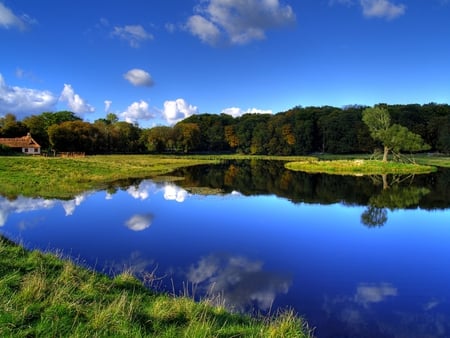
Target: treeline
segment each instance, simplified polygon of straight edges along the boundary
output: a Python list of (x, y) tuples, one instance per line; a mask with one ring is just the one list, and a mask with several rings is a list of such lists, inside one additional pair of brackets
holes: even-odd
[[(362, 120), (362, 113), (367, 106), (350, 106), (342, 108), (325, 106), (321, 107), (295, 107), (287, 111), (276, 114), (248, 114), (234, 118), (229, 115), (206, 114), (194, 115), (172, 126), (159, 126), (147, 129), (124, 121), (119, 121), (114, 113), (92, 123), (83, 121), (70, 111), (48, 112), (27, 117), (19, 122), (11, 113), (0, 119), (0, 137), (18, 137), (30, 132), (43, 149), (51, 149), (57, 151), (82, 151), (90, 154), (113, 153), (218, 153), (225, 152), (234, 153), (270, 155), (301, 155), (319, 152), (340, 154), (351, 153), (370, 153), (380, 145), (371, 137), (368, 128)], [(446, 104), (426, 104), (390, 105), (384, 104), (376, 105), (388, 109), (393, 123), (402, 125), (412, 132), (421, 136), (433, 152), (450, 153), (450, 106)]]

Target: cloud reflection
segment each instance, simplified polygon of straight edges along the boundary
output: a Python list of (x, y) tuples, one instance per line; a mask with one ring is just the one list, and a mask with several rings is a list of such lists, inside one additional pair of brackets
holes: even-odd
[[(390, 283), (359, 283), (352, 295), (339, 295), (330, 298), (326, 297), (323, 307), (324, 313), (322, 317), (324, 330), (330, 329), (324, 336), (332, 336), (337, 334), (332, 328), (341, 328), (347, 332), (348, 336), (363, 337), (369, 336), (396, 337), (450, 337), (450, 316), (448, 310), (449, 302), (433, 298), (424, 304), (420, 302), (413, 304), (408, 301), (408, 308), (401, 305), (405, 300), (395, 300), (394, 298), (399, 296), (398, 288)], [(402, 296), (409, 297), (407, 294)]]
[(9, 215), (12, 214), (16, 214), (34, 211), (46, 209), (51, 209), (60, 204), (61, 204), (64, 210), (66, 216), (70, 216), (74, 213), (76, 208), (84, 202), (89, 194), (87, 193), (76, 196), (73, 200), (65, 200), (63, 201), (54, 199), (31, 198), (20, 196), (13, 200), (10, 200), (4, 197), (0, 196), (0, 226), (5, 225)]
[(358, 285), (355, 296), (355, 301), (362, 304), (374, 303), (378, 303), (386, 300), (390, 296), (397, 296), (397, 289), (390, 284), (386, 283), (379, 284), (362, 284)]
[(136, 214), (126, 221), (125, 224), (130, 230), (137, 231), (141, 231), (147, 229), (151, 224), (154, 218), (155, 217), (151, 214)]
[(181, 203), (185, 201), (189, 194), (187, 191), (173, 184), (168, 184), (164, 186), (164, 199), (169, 200), (174, 200)]
[(162, 191), (165, 200), (171, 200), (179, 202), (184, 202), (189, 195), (189, 193), (183, 188), (179, 187), (172, 183), (156, 184), (151, 181), (147, 180), (142, 182), (137, 186), (130, 186), (127, 191), (133, 198), (138, 199), (145, 200), (149, 198), (151, 194), (158, 193), (156, 192)]
[(65, 211), (65, 215), (68, 216), (73, 215), (74, 212), (76, 208), (77, 207), (81, 205), (81, 203), (85, 201), (88, 194), (82, 194), (77, 196), (72, 200), (66, 201), (62, 201), (62, 205)]
[(13, 200), (9, 200), (6, 198), (0, 196), (0, 226), (3, 226), (6, 222), (9, 215), (13, 213), (20, 213), (38, 210), (43, 209), (50, 209), (54, 207), (56, 203), (56, 200), (42, 199), (41, 198), (35, 199), (27, 198), (21, 196)]
[(138, 186), (131, 186), (127, 189), (127, 193), (131, 195), (133, 198), (137, 199), (144, 200), (148, 199), (151, 193), (157, 191), (157, 187), (156, 184), (151, 181), (147, 180), (143, 180)]
[(273, 272), (263, 271), (263, 263), (260, 261), (253, 261), (241, 256), (228, 256), (210, 255), (200, 259), (197, 264), (191, 266), (187, 274), (188, 280), (195, 285), (200, 287), (205, 293), (209, 293), (212, 296), (221, 295), (225, 306), (230, 309), (237, 311), (244, 311), (255, 308), (264, 311), (270, 308), (278, 293), (287, 293), (292, 281), (290, 277)]

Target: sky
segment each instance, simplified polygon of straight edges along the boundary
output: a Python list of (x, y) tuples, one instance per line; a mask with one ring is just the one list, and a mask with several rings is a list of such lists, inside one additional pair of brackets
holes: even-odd
[(73, 0), (0, 0), (0, 118), (11, 112), (20, 120), (29, 115), (68, 110), (90, 123), (113, 112), (122, 120), (147, 128), (159, 125), (171, 125), (194, 114), (225, 113), (236, 117), (246, 113), (279, 113), (297, 106), (326, 106), (344, 107), (349, 105), (402, 104), (450, 103), (450, 0), (132, 0)]

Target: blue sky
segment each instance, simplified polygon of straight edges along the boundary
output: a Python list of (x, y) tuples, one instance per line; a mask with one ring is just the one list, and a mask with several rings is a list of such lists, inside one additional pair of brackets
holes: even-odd
[(296, 106), (333, 106), (416, 103), (450, 103), (450, 0), (168, 0), (60, 1), (0, 0), (0, 117), (11, 112), (19, 118), (48, 111), (70, 110), (85, 120), (92, 122), (114, 112), (119, 118), (146, 127), (172, 124), (192, 114), (209, 113), (227, 113), (237, 116), (244, 113), (281, 112)]

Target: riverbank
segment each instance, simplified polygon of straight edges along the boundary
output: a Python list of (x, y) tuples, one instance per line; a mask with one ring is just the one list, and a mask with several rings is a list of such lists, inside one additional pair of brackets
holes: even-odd
[[(301, 163), (302, 171), (306, 164), (311, 162), (312, 166), (307, 172), (326, 172), (333, 173), (337, 172), (341, 164), (338, 160), (349, 160), (351, 169), (341, 170), (341, 174), (384, 173), (402, 173), (431, 172), (435, 166), (450, 167), (450, 157), (420, 155), (414, 158), (417, 163), (424, 166), (389, 163), (387, 171), (379, 166), (369, 170), (363, 171), (366, 166), (360, 163), (368, 164), (369, 155), (335, 155), (299, 156), (254, 156), (233, 154), (231, 155), (188, 155), (184, 156), (166, 155), (105, 155), (89, 156), (82, 158), (57, 158), (20, 156), (2, 157), (0, 163), (0, 192), (4, 195), (13, 198), (19, 194), (24, 196), (33, 197), (68, 199), (88, 190), (99, 189), (105, 189), (122, 184), (126, 187), (139, 179), (152, 178), (169, 173), (178, 168), (202, 164), (213, 164), (225, 160), (274, 160)], [(317, 160), (331, 160), (332, 169), (327, 171), (317, 165)], [(289, 165), (289, 169), (298, 170), (298, 165)]]
[(89, 156), (81, 158), (60, 158), (19, 156), (7, 157), (2, 157), (0, 163), (0, 192), (7, 196), (15, 197), (19, 193), (24, 196), (50, 198), (69, 199), (85, 191), (95, 189), (105, 189), (112, 185), (125, 180), (128, 185), (137, 179), (151, 178), (168, 173), (178, 168), (201, 164), (213, 164), (216, 160), (175, 156), (125, 155), (102, 155), (100, 156)]
[(291, 311), (286, 311), (272, 317), (257, 318), (230, 313), (223, 307), (210, 305), (207, 300), (200, 302), (195, 302), (188, 297), (176, 296), (152, 292), (131, 274), (126, 272), (112, 278), (81, 267), (69, 261), (51, 254), (27, 250), (0, 236), (0, 337), (23, 336), (132, 337), (311, 337), (304, 321)]

